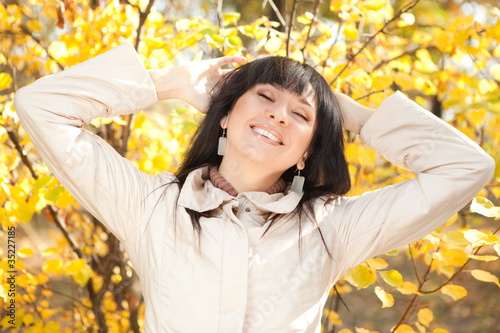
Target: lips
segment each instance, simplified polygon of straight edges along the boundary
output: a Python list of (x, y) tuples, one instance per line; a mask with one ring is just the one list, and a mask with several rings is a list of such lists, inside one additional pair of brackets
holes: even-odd
[(259, 126), (251, 126), (251, 129), (262, 136), (276, 144), (281, 145), (283, 145), (283, 141), (280, 134), (276, 131), (272, 129)]

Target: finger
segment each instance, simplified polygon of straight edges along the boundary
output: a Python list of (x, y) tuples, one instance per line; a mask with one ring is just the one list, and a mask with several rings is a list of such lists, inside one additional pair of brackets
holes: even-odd
[(217, 66), (220, 67), (221, 67), (228, 64), (237, 63), (241, 63), (247, 60), (245, 59), (247, 58), (240, 56), (227, 56), (217, 59)]

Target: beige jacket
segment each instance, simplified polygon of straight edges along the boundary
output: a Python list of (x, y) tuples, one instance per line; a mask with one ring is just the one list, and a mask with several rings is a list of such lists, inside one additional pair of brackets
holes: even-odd
[[(16, 92), (15, 106), (23, 125), (37, 149), (54, 174), (79, 202), (111, 230), (123, 243), (139, 276), (146, 307), (145, 324), (146, 332), (319, 332), (322, 310), (332, 285), (350, 269), (370, 258), (421, 238), (442, 224), (467, 203), (493, 176), (494, 160), (463, 134), (423, 109), (399, 92), (386, 99), (364, 126), (360, 135), (363, 141), (392, 163), (417, 173), (417, 178), (355, 197), (341, 197), (328, 204), (318, 198), (315, 202), (316, 217), (334, 259), (329, 258), (314, 224), (308, 221), (303, 222), (301, 252), (299, 256), (297, 217), (276, 225), (263, 237), (270, 214), (287, 214), (293, 211), (301, 197), (295, 193), (269, 195), (255, 192), (241, 193), (236, 198), (211, 185), (206, 168), (191, 173), (180, 193), (177, 185), (164, 186), (175, 178), (168, 172), (152, 175), (141, 172), (101, 139), (81, 128), (95, 117), (109, 117), (136, 112), (158, 102), (154, 86), (131, 44), (125, 44), (54, 76), (46, 77)], [(200, 252), (186, 207), (201, 212), (210, 212), (210, 218), (201, 218), (202, 234)]]

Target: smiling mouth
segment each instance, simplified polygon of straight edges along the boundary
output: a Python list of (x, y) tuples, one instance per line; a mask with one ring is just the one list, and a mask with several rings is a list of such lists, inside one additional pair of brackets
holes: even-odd
[(252, 125), (251, 129), (255, 132), (274, 142), (279, 145), (283, 145), (282, 141), (280, 139), (270, 132), (260, 127), (253, 127)]

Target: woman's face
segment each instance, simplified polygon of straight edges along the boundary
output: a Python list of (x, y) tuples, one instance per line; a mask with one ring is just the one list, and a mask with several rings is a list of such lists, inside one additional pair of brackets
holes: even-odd
[(316, 109), (315, 94), (311, 91), (312, 87), (305, 88), (303, 96), (298, 96), (287, 91), (276, 87), (270, 84), (258, 84), (246, 92), (239, 98), (229, 116), (222, 119), (221, 126), (227, 129), (227, 146), (224, 158), (237, 163), (250, 163), (262, 168), (265, 173), (282, 173), (292, 166), (298, 164), (299, 169), (303, 168), (307, 156), (306, 152), (312, 139), (316, 124)]

